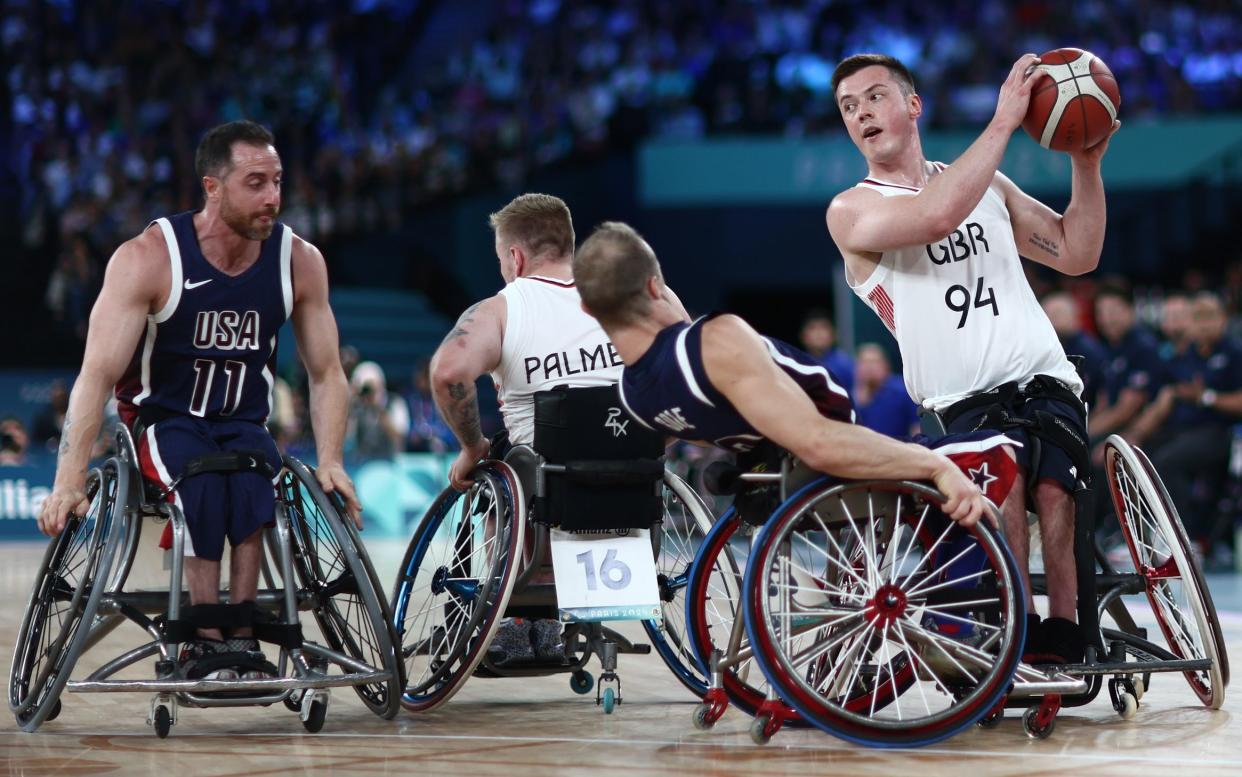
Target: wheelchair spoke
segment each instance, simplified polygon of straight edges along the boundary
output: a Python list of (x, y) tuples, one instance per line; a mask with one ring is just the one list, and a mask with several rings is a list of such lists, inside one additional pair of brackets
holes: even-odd
[[(913, 648), (912, 648), (899, 623), (894, 623), (894, 632), (905, 649), (906, 654), (910, 657), (912, 668), (917, 674), (918, 668), (921, 662)], [(930, 706), (922, 683), (916, 680), (913, 684), (917, 689), (924, 707), (925, 713), (928, 717), (932, 714)], [(894, 686), (894, 696), (898, 695), (894, 676), (893, 680)], [(900, 718), (900, 703), (897, 706)]]
[[(923, 553), (915, 567), (906, 575), (898, 587), (904, 589), (908, 589), (910, 582), (919, 571), (927, 560), (933, 557), (935, 549), (939, 547), (943, 542), (948, 534), (955, 525), (950, 520), (930, 547), (924, 549)], [(912, 543), (918, 539), (912, 538)], [(930, 573), (927, 577), (931, 577)]]
[[(978, 548), (975, 544), (969, 544), (948, 561), (944, 562), (912, 587), (906, 589), (907, 596), (913, 596), (919, 593), (924, 593), (956, 584), (959, 581), (946, 581), (930, 587), (925, 587), (928, 582), (934, 579), (943, 571), (948, 569), (956, 562)], [(977, 575), (962, 577), (961, 581), (980, 576), (991, 570), (985, 570)]]

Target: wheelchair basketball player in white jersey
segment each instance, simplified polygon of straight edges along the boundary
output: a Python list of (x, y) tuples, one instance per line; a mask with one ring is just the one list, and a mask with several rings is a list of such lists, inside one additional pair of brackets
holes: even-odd
[(1020, 255), (1069, 275), (1081, 275), (1097, 267), (1105, 233), (1106, 209), (1100, 166), (1109, 139), (1085, 151), (1071, 152), (1072, 198), (1061, 215), (1024, 193), (998, 169), (1010, 137), (1026, 115), (1032, 88), (1042, 75), (1034, 54), (1019, 58), (1001, 88), (994, 116), (979, 138), (951, 165), (925, 159), (917, 126), (923, 107), (907, 67), (888, 55), (862, 54), (844, 59), (833, 74), (834, 94), (850, 137), (868, 162), (867, 179), (836, 196), (827, 210), (827, 227), (845, 261), (847, 279), (856, 294), (877, 313), (899, 343), (907, 389), (917, 404), (939, 415), (949, 433), (1004, 426), (1007, 434), (1040, 438), (1042, 454), (1033, 472), (1029, 444), (1019, 449), (1020, 479), (1002, 507), (1008, 541), (1025, 578), (1029, 613), (1035, 613), (1027, 568), (1029, 554), (1025, 502), (1029, 493), (1042, 532), (1050, 617), (1042, 623), (1032, 615), (1026, 652), (1056, 663), (1081, 661), (1085, 640), (1076, 625), (1077, 580), (1073, 550), (1076, 482), (1088, 476), (1082, 384), (1024, 276)]
[[(432, 390), (437, 406), (462, 447), (449, 472), (451, 485), (460, 491), (470, 487), (470, 473), (478, 462), (488, 457), (493, 444), (482, 434), (475, 381), (488, 373), (496, 384), (508, 445), (531, 445), (534, 441), (534, 394), (559, 386), (584, 387), (616, 384), (621, 374), (622, 360), (598, 322), (582, 310), (572, 271), (575, 237), (570, 210), (563, 200), (546, 194), (530, 193), (521, 195), (489, 217), (502, 276), (506, 285), (500, 292), (469, 307), (439, 347), (431, 363)], [(512, 658), (554, 658), (563, 650), (557, 621), (537, 620), (533, 623), (504, 622), (492, 643), (503, 659)], [(492, 450), (492, 457), (499, 458), (504, 450)]]

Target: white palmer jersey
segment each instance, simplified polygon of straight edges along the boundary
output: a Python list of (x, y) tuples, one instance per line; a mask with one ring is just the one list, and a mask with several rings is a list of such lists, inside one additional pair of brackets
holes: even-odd
[(532, 444), (534, 436), (534, 393), (559, 386), (584, 387), (615, 384), (621, 377), (623, 362), (598, 322), (581, 309), (580, 296), (573, 282), (533, 275), (515, 279), (499, 292), (506, 299), (507, 311), (500, 366), (492, 375), (497, 391), (505, 426), (512, 444)]
[[(1012, 230), (1009, 213), (999, 189), (993, 184), (961, 225), (939, 242), (886, 251), (868, 279), (848, 279), (853, 291), (874, 310), (899, 343), (905, 383), (910, 396), (923, 407), (939, 411), (964, 398), (1014, 380), (1024, 387), (1036, 374), (1050, 375), (1081, 395), (1082, 384), (1025, 277)], [(890, 197), (915, 195), (921, 190), (868, 178), (856, 185)]]

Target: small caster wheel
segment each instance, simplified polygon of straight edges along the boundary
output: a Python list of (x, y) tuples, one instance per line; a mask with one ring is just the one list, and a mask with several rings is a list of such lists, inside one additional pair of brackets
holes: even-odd
[(1141, 701), (1146, 690), (1146, 686), (1145, 677), (1133, 677), (1132, 684), (1136, 701)]
[(158, 738), (163, 739), (167, 738), (170, 732), (172, 724), (171, 714), (167, 706), (160, 705), (155, 708), (152, 721), (152, 725)]
[(1117, 712), (1123, 720), (1130, 720), (1137, 714), (1138, 706), (1138, 701), (1135, 695), (1128, 692), (1123, 692), (1119, 694), (1119, 704), (1117, 708)]
[(49, 722), (55, 720), (60, 714), (62, 710), (62, 703), (60, 699), (57, 699), (51, 710), (45, 719), (45, 722)]
[(603, 690), (602, 697), (602, 706), (605, 714), (610, 714), (615, 710), (616, 699), (614, 691), (612, 688), (607, 688)]
[(311, 704), (309, 712), (307, 716), (302, 722), (305, 730), (311, 733), (318, 733), (323, 727), (325, 722), (327, 710), (327, 703), (319, 700), (314, 700)]
[(705, 731), (713, 728), (716, 722), (716, 718), (711, 715), (712, 709), (710, 705), (706, 703), (701, 703), (695, 706), (692, 720), (696, 729)]
[(570, 680), (570, 687), (577, 694), (584, 695), (590, 692), (594, 686), (594, 678), (592, 674), (583, 670), (577, 670), (572, 673)]
[(989, 730), (998, 727), (1004, 718), (1004, 710), (1002, 709), (986, 715), (979, 719), (975, 724), (982, 729)]
[(301, 704), (302, 692), (295, 692), (284, 699), (282, 704), (291, 712), (296, 713), (300, 713), (301, 709)]
[(1055, 727), (1055, 717), (1051, 717), (1044, 726), (1039, 724), (1039, 716), (1040, 708), (1034, 706), (1027, 709), (1023, 714), (1022, 719), (1024, 731), (1029, 737), (1037, 739), (1046, 739), (1052, 734)]
[(755, 744), (761, 745), (766, 744), (771, 740), (773, 733), (770, 729), (772, 718), (767, 715), (760, 715), (755, 717), (750, 725), (749, 730), (750, 737)]

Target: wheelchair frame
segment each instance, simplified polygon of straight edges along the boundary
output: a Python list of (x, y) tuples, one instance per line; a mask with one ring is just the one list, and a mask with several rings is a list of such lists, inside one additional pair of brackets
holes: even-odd
[[(378, 595), (375, 574), (355, 531), (319, 487), (310, 469), (294, 458), (284, 457), (286, 497), (277, 499), (273, 527), (266, 534), (267, 551), (277, 562), (282, 586), (275, 587), (266, 556), (262, 573), (268, 588), (258, 591), (256, 605), (278, 612), (280, 626), (300, 630), (299, 610), (313, 610), (333, 648), (303, 638), (281, 647), (277, 677), (268, 679), (186, 679), (178, 666), (178, 644), (150, 614), (163, 613), (166, 620), (177, 621), (187, 596), (181, 590), (186, 522), (176, 503), (146, 501), (132, 437), (123, 424), (114, 433), (118, 452), (90, 475), (100, 510), (92, 528), (106, 536), (96, 537), (88, 560), (92, 578), (66, 592), (63, 576), (47, 587), (50, 564), (88, 520), (72, 516), (65, 532), (49, 544), (44, 560), (44, 571), (32, 592), (15, 650), (8, 700), (23, 730), (32, 731), (61, 712), (60, 693), (154, 692), (148, 722), (160, 738), (166, 737), (176, 720), (177, 705), (208, 707), (282, 704), (299, 714), (306, 729), (315, 733), (324, 725), (331, 687), (353, 686), (374, 713), (390, 719), (397, 711), (401, 674), (383, 601)], [(170, 521), (173, 541), (169, 592), (125, 592), (123, 588), (137, 553), (144, 516)], [(110, 660), (83, 680), (68, 679), (78, 658), (127, 619), (148, 633), (153, 640)], [(318, 548), (305, 523), (305, 504), (287, 501), (304, 498), (309, 496), (340, 550), (339, 578), (327, 580)], [(34, 617), (38, 606), (69, 597), (70, 637), (63, 634), (39, 656), (47, 621)], [(335, 603), (341, 595), (362, 599), (373, 642), (364, 647), (352, 637)], [(119, 672), (153, 655), (157, 659), (155, 680), (109, 679)], [(40, 658), (50, 655), (53, 666), (29, 687)], [(345, 674), (328, 675), (329, 664), (339, 665)], [(380, 665), (368, 663), (367, 658), (381, 658)]]
[[(450, 699), (471, 674), (487, 677), (539, 676), (569, 672), (571, 689), (582, 695), (596, 689), (596, 702), (608, 714), (621, 702), (620, 679), (616, 672), (618, 654), (650, 654), (652, 645), (636, 644), (599, 622), (568, 622), (564, 629), (565, 658), (563, 662), (520, 658), (519, 663), (499, 665), (485, 654), (502, 617), (558, 618), (554, 584), (530, 584), (550, 546), (550, 528), (531, 519), (524, 484), (532, 482), (540, 495), (546, 474), (564, 472), (564, 467), (546, 462), (529, 446), (514, 446), (502, 461), (488, 460), (475, 469), (475, 485), (465, 497), (465, 510), (479, 510), (469, 502), (485, 491), (484, 500), (505, 500), (505, 504), (491, 520), (512, 528), (497, 529), (497, 537), (503, 536), (503, 572), (492, 573), (501, 592), (494, 595), (488, 582), (476, 579), (466, 584), (451, 571), (463, 566), (458, 558), (440, 566), (434, 574), (446, 578), (437, 592), (434, 578), (426, 587), (434, 593), (448, 592), (464, 600), (472, 596), (486, 604), (484, 613), (469, 612), (467, 628), (476, 631), (469, 649), (443, 649), (449, 655), (439, 667), (429, 657), (427, 672), (410, 672), (410, 683), (401, 703), (414, 712), (429, 710)], [(407, 646), (406, 623), (420, 568), (434, 540), (426, 535), (442, 530), (443, 512), (454, 510), (463, 497), (450, 488), (444, 491), (429, 510), (412, 537), (393, 592), (392, 611), (404, 658), (432, 651), (435, 633)], [(644, 620), (643, 625), (661, 657), (684, 685), (700, 696), (706, 689), (706, 679), (696, 671), (683, 635), (675, 634), (670, 626)], [(685, 517), (704, 533), (710, 525), (712, 516), (696, 493), (666, 468), (661, 483), (665, 493), (665, 518), (669, 512), (669, 494), (683, 506)], [(672, 605), (685, 586), (690, 557), (685, 559), (685, 569), (671, 569), (659, 575), (658, 581), (665, 612), (680, 614), (680, 604)], [(602, 670), (598, 685), (585, 667), (593, 656), (599, 656)], [(652, 542), (659, 561), (663, 535), (653, 527)], [(533, 526), (536, 535), (529, 547), (524, 538)], [(442, 669), (454, 660), (461, 663), (454, 669)], [(484, 508), (491, 512), (496, 504), (488, 503)]]

